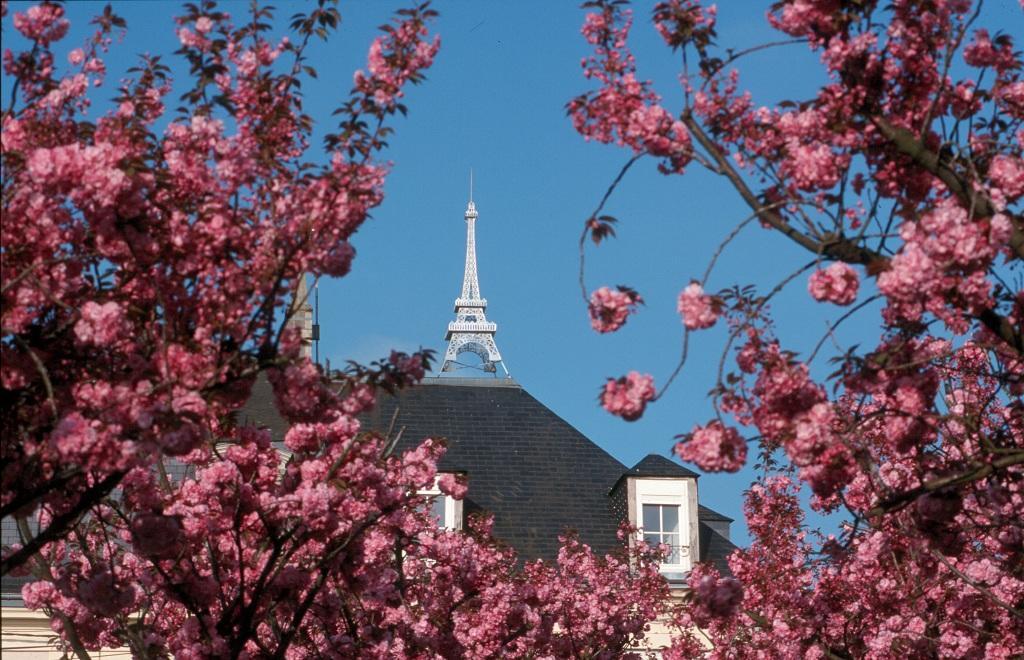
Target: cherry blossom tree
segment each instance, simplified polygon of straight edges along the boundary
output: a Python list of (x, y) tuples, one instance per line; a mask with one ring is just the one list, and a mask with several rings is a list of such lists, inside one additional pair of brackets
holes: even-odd
[[(429, 438), (405, 454), (393, 454), (395, 439), (361, 431), (356, 416), (374, 403), (375, 392), (410, 386), (423, 377), (433, 355), (395, 353), (374, 365), (326, 375), (303, 355), (294, 316), (301, 277), (344, 277), (354, 257), (351, 237), (382, 198), (388, 164), (379, 159), (408, 85), (421, 82), (440, 45), (427, 31), (435, 12), (426, 5), (400, 11), (373, 42), (320, 156), (310, 148), (313, 120), (303, 112), (302, 82), (314, 77), (308, 46), (328, 37), (341, 20), (333, 2), (323, 0), (291, 18), (291, 37), (273, 37), (273, 10), (254, 4), (235, 18), (205, 0), (176, 20), (180, 51), (193, 82), (174, 113), (166, 109), (171, 70), (160, 56), (145, 56), (120, 85), (113, 108), (92, 108), (89, 90), (103, 85), (104, 56), (125, 24), (109, 7), (94, 19), (95, 34), (58, 63), (53, 49), (70, 28), (61, 5), (48, 2), (13, 12), (12, 23), (31, 48), (3, 53), (12, 93), (3, 113), (2, 367), (2, 517), (16, 523), (21, 540), (3, 550), (3, 575), (32, 575), (22, 592), (26, 607), (46, 612), (64, 650), (83, 659), (100, 647), (126, 647), (137, 657), (453, 657), (620, 656), (643, 639), (646, 624), (664, 610), (666, 586), (657, 569), (660, 549), (639, 546), (605, 558), (568, 536), (556, 563), (524, 562), (491, 538), (488, 518), (470, 520), (466, 533), (440, 529), (420, 491), (437, 484), (446, 495), (463, 498), (467, 485), (452, 475), (436, 476), (443, 443)], [(234, 416), (263, 376), (272, 384), (277, 408), (290, 425), (282, 446), (272, 446), (268, 432), (236, 424)]]
[[(583, 34), (592, 49), (582, 68), (592, 88), (567, 104), (574, 127), (585, 139), (618, 145), (633, 154), (583, 228), (580, 241), (582, 294), (598, 331), (616, 330), (632, 310), (631, 301), (599, 291), (588, 297), (582, 266), (587, 237), (600, 245), (615, 232), (604, 205), (636, 159), (652, 156), (666, 176), (700, 167), (726, 180), (751, 213), (723, 231), (724, 241), (703, 275), (684, 285), (678, 301), (684, 335), (683, 359), (659, 389), (640, 372), (608, 381), (601, 399), (607, 411), (632, 421), (661, 396), (685, 362), (691, 334), (721, 322), (729, 327), (720, 371), (708, 377), (714, 418), (679, 437), (676, 454), (708, 471), (738, 471), (747, 461), (749, 443), (763, 475), (748, 491), (745, 512), (754, 544), (730, 556), (731, 577), (702, 566), (691, 573), (689, 602), (675, 615), (680, 631), (672, 657), (1014, 657), (1024, 646), (1024, 345), (1021, 262), (1024, 257), (1024, 89), (1020, 56), (1011, 37), (983, 24), (980, 4), (965, 0), (870, 2), (779, 0), (766, 14), (784, 40), (741, 50), (717, 46), (715, 6), (694, 0), (668, 0), (655, 5), (652, 22), (668, 48), (682, 54), (682, 106), (669, 110), (649, 82), (640, 79), (627, 41), (633, 17), (622, 1), (588, 2)], [(835, 356), (832, 375), (812, 377), (812, 361), (824, 346), (786, 347), (775, 335), (767, 304), (779, 290), (803, 283), (836, 327), (852, 315), (877, 313), (878, 334)], [(818, 58), (828, 81), (801, 100), (764, 106), (745, 90), (738, 66), (765, 47), (809, 48)], [(809, 257), (781, 282), (755, 288), (716, 282), (716, 257), (740, 231), (758, 231), (757, 224), (775, 240), (796, 243)], [(799, 494), (804, 487), (811, 492), (811, 508), (845, 517), (841, 532), (823, 537), (807, 531)]]
[[(51, 48), (69, 29), (60, 5), (44, 3), (13, 14), (14, 28), (33, 44), (31, 51), (5, 53), (6, 74), (13, 79), (11, 102), (3, 113), (4, 223), (3, 355), (4, 423), (3, 515), (21, 517), (45, 507), (45, 521), (24, 547), (4, 557), (4, 572), (16, 567), (48, 540), (65, 536), (84, 511), (116, 489), (131, 472), (172, 457), (190, 464), (205, 459), (226, 418), (248, 395), (253, 378), (263, 370), (291, 383), (298, 338), (285, 332), (289, 314), (280, 312), (302, 274), (344, 276), (355, 254), (348, 240), (381, 198), (387, 166), (374, 160), (390, 130), (384, 121), (400, 108), (401, 86), (419, 81), (439, 45), (425, 37), (429, 8), (405, 14), (372, 44), (367, 72), (358, 75), (337, 133), (329, 136), (329, 164), (319, 166), (307, 157), (311, 119), (302, 113), (301, 79), (311, 73), (304, 54), (311, 40), (327, 34), (338, 22), (337, 10), (325, 4), (293, 21), (297, 39), (268, 40), (269, 10), (256, 8), (237, 25), (211, 4), (193, 8), (179, 20), (178, 36), (196, 81), (177, 117), (167, 117), (165, 98), (170, 90), (169, 68), (156, 56), (144, 58), (119, 88), (114, 108), (90, 122), (88, 88), (102, 84), (105, 67), (101, 57), (124, 22), (108, 9), (94, 21), (96, 32), (83, 47), (71, 50), (66, 67), (56, 64)], [(160, 134), (153, 127), (161, 119), (169, 123)]]

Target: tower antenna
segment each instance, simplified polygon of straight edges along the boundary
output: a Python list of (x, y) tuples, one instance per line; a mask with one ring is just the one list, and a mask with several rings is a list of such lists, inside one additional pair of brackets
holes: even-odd
[(473, 175), (470, 170), (470, 200), (464, 215), (467, 227), (465, 272), (461, 294), (455, 301), (454, 309), (456, 320), (449, 323), (445, 338), (448, 344), (441, 370), (446, 373), (466, 366), (456, 360), (461, 353), (475, 353), (483, 363), (477, 368), (497, 376), (497, 366), (509, 377), (509, 372), (501, 357), (494, 340), (497, 324), (486, 319), (485, 312), (487, 301), (481, 296), (478, 278), (475, 235), (475, 225), (478, 215), (472, 196)]

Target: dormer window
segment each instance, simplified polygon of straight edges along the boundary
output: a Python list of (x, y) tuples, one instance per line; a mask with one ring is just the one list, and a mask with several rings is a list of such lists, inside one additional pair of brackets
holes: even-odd
[[(696, 529), (696, 505), (695, 480), (688, 478), (662, 478), (629, 478), (634, 503), (631, 513), (631, 521), (639, 527), (638, 537), (651, 544), (665, 544), (670, 548), (661, 565), (661, 572), (672, 582), (682, 581), (685, 573), (691, 569), (697, 552)], [(690, 512), (691, 496), (694, 512)]]
[(426, 498), (425, 508), (429, 514), (437, 523), (439, 527), (452, 530), (462, 529), (462, 501), (456, 499), (441, 492), (438, 486), (439, 475), (430, 489), (422, 490), (418, 493)]
[(669, 547), (659, 569), (672, 585), (680, 585), (699, 557), (697, 489), (697, 474), (661, 456), (649, 455), (623, 475), (610, 493), (623, 507), (630, 523), (638, 528), (636, 540), (641, 540), (652, 546), (664, 545)]

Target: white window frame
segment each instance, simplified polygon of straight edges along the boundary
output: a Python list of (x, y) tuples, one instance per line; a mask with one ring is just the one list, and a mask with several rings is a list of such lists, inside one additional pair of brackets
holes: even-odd
[[(672, 534), (676, 537), (675, 549), (680, 558), (687, 554), (687, 535), (683, 525), (683, 507), (682, 503), (661, 501), (656, 502), (646, 501), (641, 504), (641, 524), (644, 520), (643, 509), (649, 506), (659, 507), (659, 530), (654, 530), (641, 527), (640, 532), (642, 538), (649, 543), (646, 537), (650, 535), (656, 535), (660, 538), (658, 542), (674, 547), (666, 542), (665, 536)], [(664, 528), (664, 511), (670, 508), (675, 508), (677, 519), (675, 532), (667, 532)], [(682, 564), (667, 561), (662, 563), (667, 566), (677, 566)]]
[(444, 498), (444, 518), (440, 523), (440, 527), (449, 530), (458, 530), (462, 528), (462, 502), (442, 492), (438, 485), (439, 480), (441, 475), (439, 474), (435, 479), (431, 488), (418, 491), (417, 494), (428, 498), (440, 497)]
[(679, 563), (664, 562), (659, 566), (662, 573), (680, 574), (690, 571), (693, 567), (697, 541), (695, 537), (696, 491), (695, 484), (691, 484), (691, 479), (640, 479), (632, 479), (633, 495), (630, 499), (635, 502), (631, 517), (633, 522), (638, 528), (637, 539), (643, 542), (643, 505), (677, 506), (679, 511)]

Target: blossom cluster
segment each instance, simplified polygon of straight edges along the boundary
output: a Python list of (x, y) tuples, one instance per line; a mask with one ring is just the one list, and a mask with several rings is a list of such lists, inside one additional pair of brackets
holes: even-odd
[[(1018, 36), (984, 26), (991, 18), (972, 0), (872, 3), (779, 0), (767, 12), (768, 23), (786, 36), (778, 42), (742, 49), (717, 46), (715, 8), (697, 0), (665, 0), (654, 8), (653, 26), (670, 48), (683, 51), (679, 111), (664, 111), (679, 118), (690, 139), (688, 157), (731, 186), (770, 236), (804, 251), (810, 261), (776, 259), (785, 275), (776, 286), (738, 284), (710, 297), (694, 282), (681, 293), (677, 306), (687, 331), (709, 327), (724, 315), (730, 331), (710, 394), (719, 419), (695, 428), (675, 445), (676, 454), (706, 470), (737, 470), (746, 461), (746, 434), (764, 472), (748, 492), (745, 515), (754, 543), (729, 557), (734, 584), (701, 566), (690, 577), (691, 596), (674, 616), (679, 632), (664, 657), (1011, 657), (1024, 641), (1018, 624), (1024, 535), (1012, 507), (1024, 505), (1021, 478), (1024, 296), (1012, 274), (1024, 257), (1024, 220), (1018, 204), (1024, 195), (1024, 82)], [(628, 39), (631, 18), (614, 1), (590, 2), (582, 33), (593, 53), (583, 63), (589, 89), (568, 104), (573, 125), (584, 138), (616, 143), (665, 163), (661, 147), (628, 139), (629, 111), (661, 101), (652, 84), (638, 82)], [(794, 99), (766, 105), (742, 85), (739, 66), (771, 48), (806, 48), (820, 64), (822, 81)], [(848, 307), (811, 346), (786, 350), (772, 332), (771, 301), (813, 267), (805, 286), (813, 299)], [(842, 513), (850, 522), (833, 536), (807, 532), (799, 491), (809, 489), (811, 509)], [(608, 398), (624, 408), (624, 383), (610, 381)], [(724, 248), (748, 222), (723, 228)], [(854, 328), (835, 329), (854, 315), (870, 316)], [(880, 337), (862, 336), (868, 327), (880, 328)], [(735, 370), (726, 366), (735, 347)]]
[(627, 421), (635, 421), (641, 417), (648, 402), (654, 399), (656, 392), (652, 376), (633, 371), (625, 376), (615, 379), (609, 378), (600, 396), (601, 405), (611, 414), (618, 416)]
[(859, 281), (856, 271), (848, 265), (842, 262), (837, 262), (824, 269), (816, 270), (808, 280), (808, 290), (814, 299), (820, 301), (826, 301), (843, 306), (848, 305), (856, 300), (859, 286)]
[(642, 303), (642, 298), (635, 292), (621, 287), (617, 290), (613, 290), (607, 287), (601, 287), (593, 292), (590, 298), (588, 309), (592, 328), (597, 332), (602, 333), (615, 332), (624, 325), (630, 314), (636, 312), (636, 305)]
[(632, 22), (631, 12), (608, 4), (599, 10), (588, 13), (583, 28), (584, 37), (595, 47), (595, 55), (584, 59), (582, 63), (586, 77), (601, 82), (600, 91), (573, 99), (567, 107), (575, 128), (588, 139), (628, 146), (637, 153), (649, 153), (662, 159), (661, 169), (665, 172), (682, 172), (691, 159), (691, 138), (685, 126), (660, 105), (660, 98), (650, 90), (649, 83), (638, 80), (633, 56), (624, 48)]
[(375, 39), (370, 46), (367, 63), (367, 71), (357, 71), (354, 76), (354, 86), (380, 107), (389, 109), (394, 107), (398, 99), (403, 96), (403, 89), (410, 81), (414, 82), (420, 79), (423, 70), (430, 67), (440, 47), (440, 37), (436, 36), (431, 41), (425, 40), (428, 32), (425, 24), (407, 20), (384, 26), (385, 34)]
[(694, 281), (686, 287), (680, 294), (678, 298), (677, 310), (681, 317), (686, 328), (690, 330), (704, 329), (712, 327), (716, 322), (719, 315), (716, 309), (716, 303), (712, 297), (704, 293), (702, 286)]
[[(190, 462), (206, 460), (224, 419), (244, 401), (258, 371), (268, 369), (288, 418), (314, 423), (337, 398), (320, 384), (316, 368), (301, 359), (279, 313), (303, 273), (341, 276), (348, 271), (354, 253), (348, 239), (381, 200), (386, 166), (372, 162), (380, 140), (358, 129), (349, 136), (348, 145), (361, 145), (363, 158), (355, 162), (336, 149), (324, 167), (281, 168), (279, 162), (302, 162), (308, 141), (294, 74), (282, 74), (273, 64), (287, 52), (302, 56), (287, 38), (271, 44), (261, 32), (243, 40), (224, 12), (194, 8), (179, 23), (195, 27), (194, 39), (183, 36), (183, 55), (204, 62), (203, 83), (216, 88), (191, 97), (194, 110), (156, 130), (171, 85), (159, 61), (146, 58), (122, 86), (113, 108), (87, 117), (88, 89), (102, 81), (102, 55), (125, 22), (109, 11), (96, 18), (96, 33), (68, 55), (69, 71), (55, 67), (51, 49), (69, 32), (62, 6), (47, 2), (13, 13), (14, 27), (32, 44), (33, 50), (6, 56), (7, 74), (17, 79), (14, 107), (3, 115), (4, 209), (3, 355), (0, 382), (20, 410), (5, 432), (2, 501), (25, 515), (36, 511), (45, 498), (51, 521), (87, 496), (86, 507), (111, 493), (124, 474), (165, 454)], [(421, 51), (420, 58), (386, 56), (377, 71), (398, 86), (419, 78), (437, 44), (425, 46), (427, 15), (416, 11), (402, 15), (389, 35), (402, 41), (396, 52)], [(405, 383), (423, 376), (418, 356), (396, 356), (392, 371)], [(311, 21), (330, 25), (331, 9), (322, 7)], [(216, 113), (202, 100), (216, 93), (222, 112)]]
[[(302, 355), (302, 339), (289, 316), (303, 277), (347, 275), (355, 254), (351, 238), (382, 198), (388, 166), (377, 159), (406, 86), (422, 80), (440, 45), (428, 32), (429, 7), (401, 10), (369, 48), (367, 72), (360, 72), (324, 159), (308, 156), (312, 128), (302, 110), (300, 84), (311, 76), (306, 48), (341, 20), (330, 1), (292, 18), (298, 38), (269, 38), (273, 10), (254, 4), (238, 26), (212, 3), (188, 5), (176, 24), (181, 51), (196, 77), (176, 118), (166, 117), (167, 70), (157, 57), (144, 58), (119, 89), (114, 107), (87, 115), (89, 88), (102, 80), (102, 54), (125, 23), (108, 9), (96, 19), (97, 33), (69, 54), (67, 75), (55, 66), (51, 47), (69, 32), (62, 6), (48, 1), (14, 15), (15, 28), (31, 43), (31, 51), (5, 54), (5, 72), (17, 81), (14, 107), (3, 114), (3, 290), (0, 383), (5, 398), (2, 485), (3, 516), (26, 522), (23, 542), (3, 549), (3, 573), (36, 576), (21, 590), (26, 607), (48, 613), (61, 650), (82, 657), (101, 648), (126, 647), (138, 657), (417, 657), (557, 657), (575, 653), (596, 657), (628, 656), (668, 600), (656, 553), (636, 547), (605, 557), (567, 536), (558, 562), (523, 563), (491, 537), (490, 519), (469, 517), (466, 532), (439, 528), (421, 491), (435, 487), (459, 500), (469, 488), (465, 475), (437, 474), (444, 442), (429, 438), (408, 452), (392, 454), (393, 439), (366, 432), (355, 416), (373, 407), (378, 388), (391, 392), (418, 383), (430, 367), (431, 351), (395, 352), (369, 366), (328, 373)], [(278, 443), (236, 415), (255, 387), (269, 387), (288, 429)]]
[[(341, 426), (293, 426), (287, 443), (296, 453), (283, 465), (266, 432), (240, 428), (223, 456), (177, 482), (169, 493), (154, 488), (155, 473), (138, 468), (125, 479), (125, 499), (104, 509), (105, 521), (85, 527), (74, 546), (54, 546), (46, 555), (73, 557), (71, 562), (53, 562), (55, 582), (31, 582), (22, 591), (27, 607), (63, 613), (53, 627), (86, 647), (129, 645), (134, 652), (168, 652), (187, 659), (221, 656), (235, 649), (254, 654), (274, 652), (312, 658), (329, 647), (346, 656), (417, 657), (427, 649), (444, 657), (530, 657), (540, 652), (558, 658), (576, 652), (626, 653), (644, 639), (647, 625), (664, 611), (669, 598), (656, 554), (640, 548), (602, 557), (574, 537), (564, 537), (557, 562), (532, 561), (519, 570), (516, 555), (490, 538), (490, 518), (469, 518), (469, 533), (443, 529), (431, 520), (418, 492), (434, 482), (443, 444), (429, 440), (401, 456), (383, 457), (384, 437), (355, 433), (359, 424), (347, 417)], [(467, 492), (464, 478), (446, 473), (437, 479), (442, 491), (460, 500)], [(132, 614), (132, 628), (147, 631), (141, 640), (121, 624)], [(248, 614), (240, 618), (232, 603), (245, 602)], [(133, 515), (125, 509), (129, 502), (146, 505)], [(122, 543), (111, 548), (104, 535), (113, 533)], [(297, 617), (301, 607), (311, 607), (316, 616)]]
[(696, 426), (686, 438), (675, 445), (674, 452), (680, 459), (694, 463), (704, 470), (712, 472), (723, 471), (736, 472), (745, 465), (747, 454), (747, 444), (735, 428), (725, 426), (717, 420), (703, 426)]

